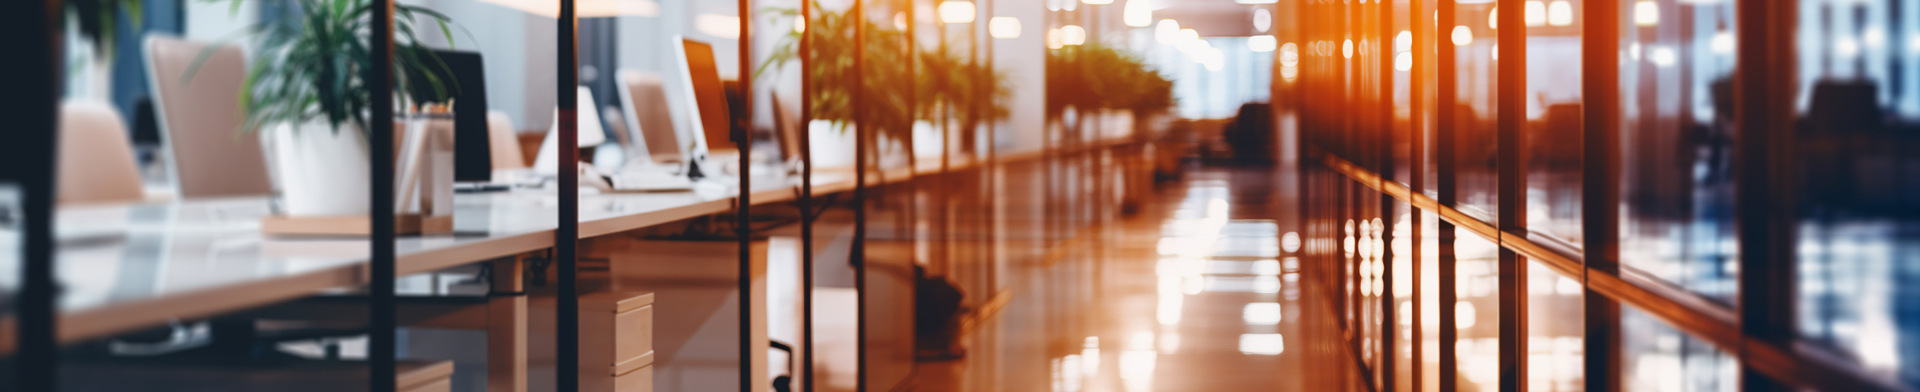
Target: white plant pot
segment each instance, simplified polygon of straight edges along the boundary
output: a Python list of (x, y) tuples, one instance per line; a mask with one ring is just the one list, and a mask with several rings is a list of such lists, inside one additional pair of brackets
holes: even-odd
[(813, 164), (815, 168), (852, 168), (854, 164), (854, 155), (856, 147), (853, 127), (848, 123), (826, 120), (813, 120), (808, 126), (808, 137), (810, 141)]
[(267, 157), (279, 199), (279, 213), (289, 216), (362, 216), (370, 213), (369, 144), (363, 132), (355, 125), (347, 122), (335, 128), (322, 119), (298, 124), (277, 124), (269, 126), (263, 134), (263, 143), (269, 148)]

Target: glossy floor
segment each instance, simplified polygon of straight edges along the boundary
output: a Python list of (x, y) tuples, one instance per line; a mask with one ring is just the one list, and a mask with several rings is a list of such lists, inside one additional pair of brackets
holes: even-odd
[(1285, 172), (1267, 168), (1197, 169), (1180, 181), (1165, 183), (1137, 213), (1079, 235), (1088, 239), (1057, 260), (1044, 260), (1011, 268), (1008, 304), (973, 327), (966, 337), (967, 356), (961, 360), (919, 363), (916, 391), (1287, 391), (1339, 389), (1327, 373), (1339, 373), (1338, 362), (1309, 366), (1308, 353), (1335, 349), (1315, 346), (1315, 341), (1334, 341), (1333, 335), (1309, 336), (1326, 330), (1323, 302), (1298, 284), (1297, 261), (1288, 255), (1299, 246), (1287, 227), (1297, 211), (1281, 187), (1296, 183)]

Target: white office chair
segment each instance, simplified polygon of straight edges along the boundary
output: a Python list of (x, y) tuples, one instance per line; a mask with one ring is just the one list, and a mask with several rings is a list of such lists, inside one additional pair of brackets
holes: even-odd
[(215, 48), (192, 75), (186, 74), (208, 46), (204, 43), (151, 35), (146, 41), (150, 81), (164, 142), (169, 152), (169, 166), (178, 194), (182, 199), (269, 194), (273, 190), (258, 134), (244, 129), (245, 119), (239, 100), (247, 70), (241, 49), (232, 45)]
[(61, 107), (58, 169), (58, 201), (62, 204), (85, 203), (125, 203), (145, 200), (142, 181), (122, 118), (108, 103), (93, 101), (64, 102)]
[(523, 169), (528, 166), (523, 157), (521, 147), (511, 119), (506, 113), (499, 111), (489, 111), (488, 116), (488, 126), (492, 167), (494, 171), (504, 170)]

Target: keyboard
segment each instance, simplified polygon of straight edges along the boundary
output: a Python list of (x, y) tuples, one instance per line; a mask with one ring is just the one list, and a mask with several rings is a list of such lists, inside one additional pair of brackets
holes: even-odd
[(686, 176), (668, 171), (650, 170), (629, 170), (607, 176), (610, 187), (617, 192), (660, 192), (687, 191), (693, 189), (694, 183)]

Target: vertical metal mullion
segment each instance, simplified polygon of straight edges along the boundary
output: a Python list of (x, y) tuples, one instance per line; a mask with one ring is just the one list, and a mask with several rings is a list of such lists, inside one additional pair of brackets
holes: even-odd
[[(1409, 74), (1410, 127), (1408, 131), (1409, 142), (1409, 192), (1416, 195), (1424, 193), (1425, 181), (1426, 112), (1425, 107), (1425, 65), (1428, 60), (1424, 54), (1430, 36), (1423, 27), (1423, 20), (1424, 0), (1409, 0), (1408, 11), (1409, 29), (1411, 33), (1411, 45), (1409, 49), (1412, 65)], [(1424, 214), (1410, 203), (1409, 208), (1410, 248), (1410, 262), (1411, 314), (1406, 316), (1412, 321), (1410, 331), (1410, 389), (1417, 391), (1424, 390), (1424, 319), (1423, 266)]]
[[(1500, 26), (1507, 27), (1498, 31), (1498, 53), (1500, 60), (1493, 64), (1496, 76), (1497, 157), (1497, 221), (1502, 238), (1511, 233), (1526, 233), (1526, 199), (1525, 186), (1526, 163), (1522, 152), (1525, 126), (1526, 26), (1523, 12), (1505, 12), (1498, 15)], [(1499, 297), (1499, 330), (1500, 390), (1504, 392), (1525, 391), (1527, 382), (1527, 260), (1512, 249), (1501, 245), (1498, 258)], [(1524, 0), (1498, 0), (1498, 6), (1507, 10), (1520, 10), (1524, 8)]]
[[(1365, 328), (1361, 314), (1363, 298), (1360, 288), (1360, 263), (1362, 259), (1357, 236), (1363, 235), (1357, 222), (1362, 213), (1360, 192), (1355, 182), (1333, 174), (1342, 193), (1342, 235), (1354, 236), (1354, 245), (1351, 249), (1352, 256), (1343, 255), (1347, 273), (1345, 280), (1348, 293), (1347, 298), (1342, 304), (1347, 312), (1350, 352), (1357, 355), (1360, 351)], [(1353, 33), (1358, 29), (1358, 12), (1352, 4), (1345, 4), (1339, 8), (1341, 15), (1337, 19), (1343, 23), (1339, 30), (1342, 42), (1341, 102), (1347, 112), (1340, 120), (1343, 129), (1339, 153), (1343, 159), (1353, 160), (1359, 148), (1357, 119), (1365, 118), (1354, 114), (1363, 108), (1358, 104), (1357, 83), (1359, 76), (1358, 62), (1352, 58)]]
[(738, 240), (737, 280), (738, 300), (738, 340), (740, 389), (749, 392), (759, 377), (754, 373), (753, 362), (749, 360), (755, 350), (766, 350), (766, 347), (753, 347), (753, 327), (752, 254), (751, 245), (753, 232), (751, 224), (752, 166), (751, 162), (753, 105), (752, 40), (750, 28), (752, 24), (751, 0), (738, 0), (739, 25), (738, 30), (738, 70), (741, 108), (737, 108), (735, 123), (741, 125), (732, 130), (739, 150), (738, 159), (739, 172), (735, 230)]
[[(934, 243), (931, 247), (932, 258), (929, 262), (930, 274), (947, 275), (952, 267), (949, 265), (950, 227), (950, 213), (949, 196), (951, 188), (949, 176), (951, 163), (950, 154), (954, 147), (949, 143), (953, 142), (951, 120), (954, 105), (950, 100), (939, 100), (940, 116), (937, 126), (940, 131), (940, 144), (939, 171), (935, 178), (937, 194), (931, 199), (935, 210), (932, 234)], [(948, 33), (949, 25), (943, 20), (936, 18), (938, 51), (944, 56), (949, 53)], [(939, 78), (940, 90), (947, 90), (950, 85), (948, 78)]]
[[(999, 218), (999, 210), (996, 198), (997, 183), (996, 178), (999, 168), (997, 152), (997, 133), (994, 125), (988, 125), (986, 130), (987, 134), (987, 163), (985, 167), (985, 200), (988, 219), (985, 227), (987, 248), (986, 253), (986, 287), (995, 292), (999, 291), (997, 260), (999, 244), (997, 226)], [(989, 35), (985, 41), (986, 67), (981, 70), (980, 80), (990, 79), (995, 59), (993, 49), (996, 38), (991, 36), (990, 23), (994, 16), (993, 5), (996, 0), (983, 0)], [(991, 94), (982, 94), (979, 99), (988, 100)], [(992, 92), (992, 87), (983, 87), (988, 93)], [(991, 102), (987, 102), (985, 107), (991, 107)]]
[(558, 50), (556, 88), (558, 112), (557, 119), (558, 137), (556, 141), (559, 165), (558, 198), (558, 220), (556, 230), (554, 261), (558, 279), (556, 334), (556, 377), (558, 389), (563, 392), (579, 390), (579, 329), (576, 257), (578, 234), (578, 147), (578, 104), (577, 100), (578, 78), (578, 20), (575, 10), (575, 0), (560, 0), (557, 24), (556, 46)]
[[(813, 82), (809, 68), (813, 54), (811, 50), (813, 31), (802, 31), (799, 43), (799, 62), (801, 67), (800, 122), (801, 131), (798, 136), (801, 164), (801, 191), (797, 198), (801, 218), (802, 278), (801, 293), (802, 305), (801, 348), (801, 373), (793, 379), (801, 380), (800, 392), (814, 392), (814, 360), (815, 356), (814, 335), (813, 293), (815, 285), (815, 261), (814, 226), (816, 218), (813, 207), (813, 165), (811, 145), (812, 102)], [(800, 1), (800, 12), (803, 24), (812, 24), (812, 1)]]
[(18, 89), (10, 92), (20, 97), (4, 107), (7, 118), (15, 120), (22, 131), (9, 132), (10, 141), (1, 146), (0, 185), (12, 185), (19, 198), (17, 203), (20, 249), (20, 285), (14, 305), (17, 330), (13, 365), (15, 388), (24, 391), (55, 391), (58, 384), (58, 286), (53, 241), (59, 122), (64, 37), (59, 27), (61, 0), (11, 1), (0, 29), (9, 38), (4, 45), (16, 53), (25, 53), (30, 64), (15, 77)]
[[(1459, 77), (1457, 69), (1456, 46), (1449, 40), (1438, 39), (1456, 26), (1456, 3), (1452, 0), (1436, 0), (1435, 44), (1436, 50), (1436, 120), (1435, 141), (1437, 145), (1435, 163), (1437, 203), (1448, 208), (1457, 207), (1457, 141), (1458, 109), (1457, 86)], [(1436, 237), (1438, 287), (1437, 292), (1439, 342), (1438, 347), (1439, 365), (1436, 371), (1440, 391), (1453, 391), (1457, 389), (1458, 378), (1456, 305), (1457, 301), (1456, 253), (1454, 247), (1456, 228), (1452, 223), (1443, 220), (1437, 222)]]
[(394, 0), (374, 0), (369, 49), (371, 67), (367, 68), (364, 82), (370, 97), (370, 166), (372, 182), (370, 200), (371, 227), (369, 241), (371, 245), (370, 275), (369, 364), (370, 368), (369, 391), (396, 391), (397, 371), (396, 364), (397, 348), (395, 236), (394, 153), (394, 123), (396, 119), (393, 98), (393, 49)]
[[(876, 146), (870, 146), (866, 134), (870, 132), (870, 124), (865, 120), (864, 111), (856, 110), (854, 114), (855, 129), (856, 179), (854, 192), (855, 226), (850, 263), (854, 269), (856, 289), (857, 341), (862, 349), (857, 350), (857, 391), (865, 392), (869, 386), (867, 381), (870, 356), (865, 348), (869, 337), (867, 322), (869, 318), (868, 301), (866, 297), (867, 271), (864, 258), (867, 232), (867, 187), (868, 165), (866, 152)], [(854, 52), (852, 74), (864, 81), (866, 61), (866, 14), (864, 0), (853, 0), (847, 16), (853, 18)], [(852, 107), (863, 107), (866, 97), (862, 88), (854, 88), (849, 98)]]
[[(1381, 190), (1386, 183), (1395, 181), (1394, 138), (1395, 127), (1393, 91), (1394, 87), (1393, 46), (1392, 0), (1377, 0), (1374, 7), (1377, 11), (1376, 26), (1372, 53), (1376, 58), (1376, 82), (1378, 91), (1375, 117), (1377, 132), (1375, 152)], [(1374, 192), (1378, 202), (1380, 224), (1374, 228), (1381, 233), (1377, 240), (1381, 251), (1376, 262), (1382, 267), (1376, 283), (1382, 288), (1375, 294), (1380, 296), (1378, 324), (1380, 338), (1378, 375), (1381, 391), (1396, 391), (1396, 321), (1394, 316), (1393, 269), (1393, 215), (1396, 198), (1385, 192)]]
[[(1794, 114), (1795, 82), (1793, 70), (1796, 2), (1742, 2), (1737, 8), (1737, 58), (1739, 70), (1735, 75), (1736, 127), (1741, 134), (1735, 147), (1735, 196), (1739, 241), (1739, 300), (1740, 328), (1746, 340), (1789, 348), (1795, 335), (1795, 300), (1793, 290), (1783, 289), (1795, 287), (1794, 178)], [(1741, 388), (1752, 391), (1786, 390), (1790, 389), (1747, 364), (1743, 350)]]
[[(922, 194), (920, 184), (922, 180), (918, 178), (918, 161), (916, 132), (906, 132), (904, 139), (907, 167), (916, 169), (909, 173), (909, 178), (894, 186), (907, 189), (903, 191), (907, 196), (907, 207), (900, 213), (906, 232), (905, 239), (916, 248), (920, 240), (918, 227), (920, 216)], [(909, 0), (904, 12), (907, 53), (915, 53), (919, 50), (917, 13), (916, 9), (918, 0)], [(904, 98), (910, 114), (908, 118), (916, 122), (920, 113), (918, 83), (910, 83), (903, 87), (909, 91)], [(909, 55), (905, 60), (910, 73), (919, 69), (917, 64), (919, 56)], [(938, 268), (930, 268), (931, 271), (938, 271)]]
[[(1583, 3), (1582, 40), (1583, 144), (1582, 171), (1583, 273), (1583, 287), (1590, 283), (1592, 274), (1618, 275), (1619, 271), (1619, 169), (1621, 118), (1620, 52), (1621, 28), (1624, 23), (1622, 5), (1614, 2), (1589, 1)], [(1583, 289), (1584, 307), (1584, 370), (1585, 390), (1592, 392), (1614, 392), (1624, 390), (1621, 315), (1618, 302), (1589, 288)]]

